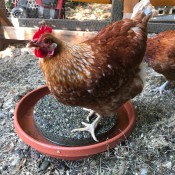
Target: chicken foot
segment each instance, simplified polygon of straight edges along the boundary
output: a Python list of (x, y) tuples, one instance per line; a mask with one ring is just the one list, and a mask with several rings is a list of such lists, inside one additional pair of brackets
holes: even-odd
[[(90, 132), (91, 135), (93, 139), (97, 142), (98, 142), (98, 141), (95, 135), (95, 130), (98, 124), (101, 119), (102, 116), (98, 114), (97, 113), (97, 118), (90, 124), (83, 122), (81, 123), (86, 127), (82, 128), (77, 128), (72, 130), (71, 132), (82, 131), (86, 131)], [(89, 119), (95, 112), (90, 110), (90, 114), (87, 116), (87, 120), (89, 120)]]
[(165, 88), (169, 82), (170, 81), (167, 81), (159, 87), (155, 88), (154, 91), (159, 91), (160, 95), (162, 95), (164, 90), (165, 90)]
[(87, 117), (86, 118), (87, 121), (90, 122), (90, 118), (95, 114), (95, 111), (91, 110), (92, 109), (82, 108), (86, 111), (89, 111), (89, 113)]

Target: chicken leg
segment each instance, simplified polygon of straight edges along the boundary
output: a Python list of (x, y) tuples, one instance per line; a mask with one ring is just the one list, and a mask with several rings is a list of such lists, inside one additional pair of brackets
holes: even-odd
[[(86, 131), (90, 132), (93, 139), (97, 142), (98, 142), (98, 141), (95, 135), (95, 130), (98, 124), (101, 119), (102, 116), (98, 114), (97, 113), (97, 118), (90, 124), (83, 122), (81, 123), (86, 127), (82, 128), (77, 128), (72, 130), (71, 132), (82, 131)], [(95, 112), (91, 110), (90, 109), (90, 113), (87, 117), (88, 122), (89, 120), (89, 119)]]

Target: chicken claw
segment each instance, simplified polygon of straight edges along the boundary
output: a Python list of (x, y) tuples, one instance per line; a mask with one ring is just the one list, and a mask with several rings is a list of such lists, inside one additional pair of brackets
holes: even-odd
[(92, 109), (82, 108), (86, 111), (89, 111), (89, 113), (86, 119), (89, 123), (90, 122), (90, 118), (95, 114), (95, 111), (91, 110)]
[[(71, 132), (82, 131), (86, 131), (90, 132), (93, 139), (97, 142), (98, 142), (98, 141), (95, 135), (95, 130), (101, 118), (102, 117), (98, 114), (97, 113), (97, 118), (90, 124), (83, 122), (81, 123), (86, 127), (82, 128), (73, 129)], [(88, 115), (89, 117), (88, 118), (92, 116)], [(96, 112), (92, 111), (95, 112), (93, 114)]]
[(162, 95), (164, 90), (165, 90), (165, 88), (169, 82), (167, 81), (159, 87), (155, 88), (154, 91), (159, 91), (160, 95)]

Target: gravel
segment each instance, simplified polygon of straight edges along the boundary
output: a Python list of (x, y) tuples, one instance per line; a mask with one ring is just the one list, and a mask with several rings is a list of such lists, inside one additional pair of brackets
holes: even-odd
[(38, 65), (38, 61), (33, 55), (33, 51), (26, 49), (25, 45), (10, 46), (5, 50), (0, 53), (0, 138), (0, 174), (5, 175), (60, 175), (115, 175), (153, 175), (174, 175), (175, 173), (175, 102), (175, 83), (168, 86), (162, 96), (153, 90), (155, 88), (166, 82), (164, 78), (146, 66), (146, 80), (145, 87), (142, 93), (132, 100), (137, 112), (137, 117), (135, 129), (130, 137), (112, 150), (80, 160), (74, 161), (66, 161), (48, 157), (38, 152), (24, 143), (18, 136), (15, 131), (13, 124), (13, 115), (16, 104), (25, 94), (32, 90), (45, 84), (44, 78)]
[[(86, 117), (88, 116), (89, 112), (79, 107), (76, 107), (66, 106), (59, 102), (54, 96), (49, 94), (40, 99), (36, 104), (34, 108), (34, 119), (35, 125), (40, 132), (41, 133), (49, 140), (60, 145), (71, 146), (80, 146), (92, 144), (96, 143), (91, 136), (91, 135), (88, 131), (82, 132), (70, 132), (74, 129), (77, 128), (81, 128), (86, 127), (80, 123), (83, 122), (81, 121), (88, 123), (92, 123), (95, 119), (97, 116), (95, 115), (91, 117), (89, 122), (86, 121)], [(106, 116), (102, 118), (96, 129), (96, 134), (98, 140), (99, 138), (99, 141), (103, 141), (107, 139), (110, 132), (112, 132), (115, 128), (117, 121), (117, 115), (113, 116), (115, 117), (110, 117)]]

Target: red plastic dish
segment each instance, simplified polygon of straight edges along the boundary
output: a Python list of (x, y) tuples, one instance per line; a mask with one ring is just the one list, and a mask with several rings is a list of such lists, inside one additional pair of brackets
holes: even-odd
[(75, 160), (87, 157), (107, 150), (113, 148), (131, 134), (133, 130), (135, 122), (135, 110), (130, 100), (118, 109), (118, 114), (119, 116), (117, 125), (114, 133), (110, 136), (108, 140), (91, 145), (85, 146), (72, 147), (60, 146), (53, 143), (44, 138), (37, 130), (34, 124), (33, 115), (33, 110), (35, 105), (39, 99), (46, 95), (50, 93), (47, 86), (42, 87), (34, 90), (29, 93), (22, 98), (17, 105), (15, 110), (14, 119), (14, 124), (16, 131), (19, 136), (24, 142), (40, 152), (49, 156), (62, 159), (71, 160)]

